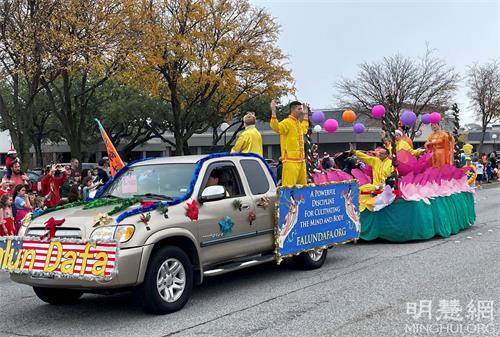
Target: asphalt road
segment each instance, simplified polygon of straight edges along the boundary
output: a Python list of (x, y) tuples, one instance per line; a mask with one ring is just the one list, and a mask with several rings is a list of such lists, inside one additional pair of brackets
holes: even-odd
[[(381, 242), (342, 246), (332, 249), (323, 268), (308, 272), (298, 271), (286, 266), (265, 265), (209, 279), (195, 290), (191, 299), (182, 311), (166, 316), (153, 316), (144, 313), (128, 293), (109, 296), (85, 295), (78, 305), (57, 307), (45, 304), (36, 298), (31, 288), (11, 282), (5, 273), (0, 274), (0, 336), (236, 336), (357, 336), (500, 336), (500, 185), (480, 190), (476, 195), (478, 219), (474, 227), (449, 238), (403, 244), (393, 244)], [(459, 322), (436, 319), (448, 309), (452, 300), (457, 300), (455, 308), (463, 310), (457, 314), (464, 320)], [(427, 316), (417, 319), (408, 314), (414, 302), (423, 310), (425, 301), (431, 301), (431, 319)], [(465, 316), (481, 312), (482, 316)], [(487, 308), (493, 300), (493, 310)], [(484, 307), (475, 311), (481, 302)], [(447, 321), (455, 324), (446, 326)]]

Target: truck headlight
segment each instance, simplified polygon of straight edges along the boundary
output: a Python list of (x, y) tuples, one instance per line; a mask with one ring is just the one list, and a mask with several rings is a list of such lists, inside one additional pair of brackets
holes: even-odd
[(107, 226), (99, 227), (92, 232), (90, 239), (95, 240), (115, 240), (122, 243), (129, 241), (133, 235), (135, 231), (135, 227), (132, 225), (121, 225), (119, 226)]
[(116, 226), (102, 226), (104, 227), (99, 227), (93, 231), (90, 237), (90, 239), (95, 240), (105, 240), (103, 241), (109, 240), (113, 240), (115, 231), (116, 230)]
[(122, 243), (129, 241), (132, 237), (135, 231), (135, 227), (132, 225), (122, 225), (117, 227), (114, 235), (114, 239)]

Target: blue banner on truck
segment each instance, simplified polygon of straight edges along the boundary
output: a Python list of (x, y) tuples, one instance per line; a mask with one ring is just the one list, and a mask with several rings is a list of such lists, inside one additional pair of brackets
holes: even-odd
[(294, 188), (282, 187), (278, 189), (277, 222), (275, 233), (275, 248), (278, 259), (285, 256), (322, 247), (325, 247), (358, 239), (360, 232), (359, 207), (359, 188), (356, 181), (344, 181), (346, 182), (323, 184), (325, 185), (307, 186)]

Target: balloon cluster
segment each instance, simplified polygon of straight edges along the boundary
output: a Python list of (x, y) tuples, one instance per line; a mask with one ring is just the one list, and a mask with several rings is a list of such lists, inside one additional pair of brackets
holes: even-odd
[[(332, 118), (325, 120), (325, 114), (321, 111), (316, 111), (312, 113), (311, 120), (317, 125), (313, 128), (315, 132), (319, 132), (321, 130), (317, 127), (323, 122), (323, 127), (326, 132), (331, 133), (335, 132), (338, 128), (339, 124), (337, 120)], [(351, 110), (345, 110), (342, 114), (342, 120), (347, 123), (354, 123), (357, 117), (355, 112)], [(361, 123), (357, 122), (353, 127), (353, 131), (357, 134), (362, 134), (365, 130), (365, 126)]]
[[(441, 114), (438, 112), (433, 112), (431, 113), (426, 113), (421, 115), (420, 120), (422, 124), (438, 124), (441, 120)], [(416, 114), (412, 111), (405, 111), (400, 115), (400, 120), (403, 125), (411, 127), (416, 123), (417, 119)], [(382, 105), (374, 105), (371, 110), (372, 114), (372, 117), (376, 119), (380, 119), (384, 118), (385, 114), (385, 107)]]
[[(311, 119), (316, 125), (314, 129), (315, 132), (321, 132), (320, 125), (323, 123), (324, 130), (329, 133), (335, 132), (338, 128), (339, 124), (337, 120), (332, 118), (325, 120), (325, 114), (321, 111), (316, 111), (312, 113)], [(420, 121), (424, 124), (438, 124), (441, 120), (441, 113), (436, 112), (421, 114)], [(400, 120), (403, 125), (409, 127), (413, 126), (417, 121), (417, 115), (412, 111), (405, 111), (400, 115)], [(371, 111), (372, 117), (379, 120), (384, 118), (386, 110), (384, 105), (378, 104), (372, 107)], [(347, 123), (351, 124), (355, 122), (357, 117), (355, 112), (351, 110), (345, 110), (342, 114), (342, 120)], [(353, 131), (357, 134), (361, 134), (365, 132), (365, 127), (363, 123), (359, 122), (353, 125)]]

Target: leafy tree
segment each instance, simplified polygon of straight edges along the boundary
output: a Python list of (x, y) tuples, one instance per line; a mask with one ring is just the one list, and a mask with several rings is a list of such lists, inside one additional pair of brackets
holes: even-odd
[(292, 91), (290, 71), (283, 66), (286, 58), (280, 49), (276, 47), (279, 30), (277, 23), (263, 9), (253, 8), (247, 0), (240, 1), (222, 0), (201, 1), (193, 0), (152, 0), (148, 19), (144, 23), (144, 32), (141, 52), (135, 56), (136, 61), (130, 73), (132, 78), (140, 71), (139, 79), (155, 94), (159, 96), (169, 104), (172, 113), (168, 119), (170, 131), (174, 134), (175, 139), (176, 155), (181, 155), (187, 152), (187, 141), (193, 134), (205, 132), (212, 124), (215, 116), (228, 121), (237, 114), (243, 103), (262, 95), (273, 97)]
[(50, 29), (47, 33), (50, 37), (48, 48), (50, 52), (50, 59), (46, 60), (53, 66), (50, 77), (59, 79), (50, 81), (45, 77), (41, 77), (41, 82), (46, 92), (55, 115), (60, 121), (70, 148), (72, 157), (81, 159), (82, 143), (85, 133), (85, 127), (91, 119), (92, 110), (89, 105), (99, 87), (118, 71), (125, 61), (128, 54), (137, 47), (137, 38), (140, 34), (138, 28), (141, 16), (140, 4), (133, 0), (91, 0), (87, 1), (71, 0), (59, 1), (51, 20)]
[(32, 106), (37, 95), (41, 90), (40, 80), (47, 70), (48, 64), (44, 61), (47, 55), (46, 44), (46, 37), (44, 33), (50, 25), (49, 20), (53, 13), (56, 1), (3, 0), (0, 4), (0, 76), (2, 80), (2, 87), (0, 91), (0, 111), (3, 127), (9, 131), (13, 142), (25, 167), (29, 166), (31, 158), (29, 151), (31, 143), (30, 135), (27, 131), (31, 129), (33, 122), (33, 111)]
[(143, 93), (137, 89), (127, 85), (114, 81), (109, 81), (96, 93), (97, 114), (107, 131), (111, 139), (121, 154), (124, 160), (128, 160), (133, 149), (138, 146), (152, 139), (157, 137), (157, 134), (162, 134), (168, 129), (168, 125), (164, 122), (169, 118), (169, 106), (157, 97), (153, 97)]

